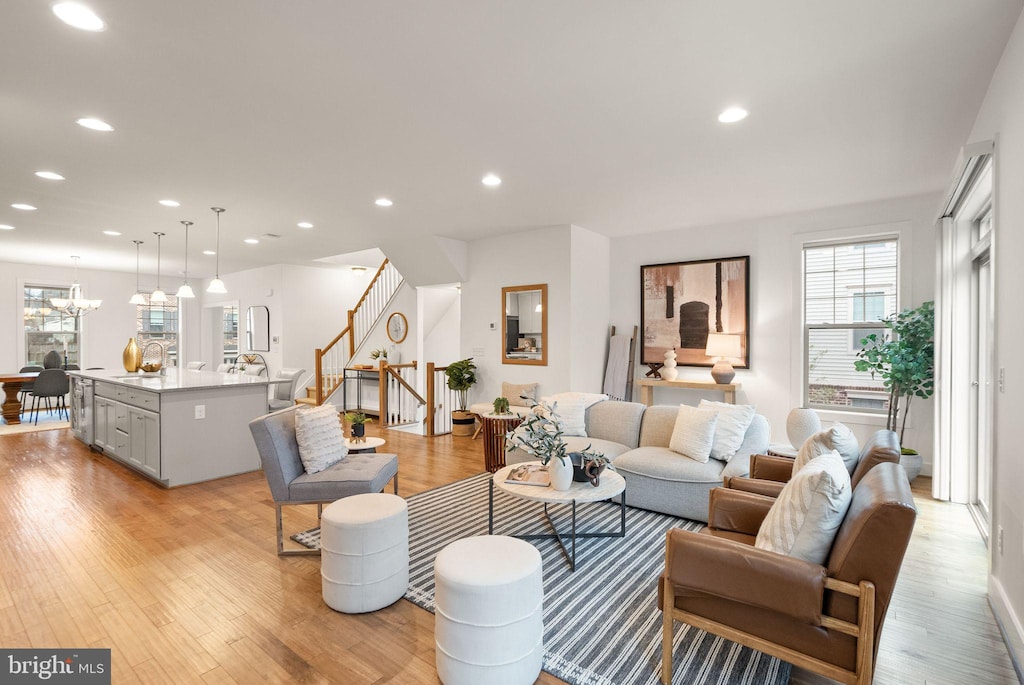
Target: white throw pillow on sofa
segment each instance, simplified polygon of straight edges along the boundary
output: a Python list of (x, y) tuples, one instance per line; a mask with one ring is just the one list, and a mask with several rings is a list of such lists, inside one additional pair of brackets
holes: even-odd
[(542, 398), (541, 402), (554, 406), (554, 410), (558, 417), (564, 436), (572, 436), (587, 437), (585, 419), (587, 408), (599, 402), (608, 400), (608, 395), (602, 394), (575, 392), (565, 392)]
[(714, 410), (697, 408), (689, 405), (681, 404), (677, 416), (669, 446), (671, 450), (703, 464), (709, 461), (714, 440), (715, 429), (718, 418), (718, 412)]
[(730, 403), (701, 400), (698, 408), (718, 411), (718, 415), (713, 444), (710, 457), (727, 463), (736, 453), (742, 444), (748, 429), (755, 415), (755, 407), (751, 405), (735, 405)]
[(852, 501), (852, 490), (850, 476), (840, 454), (833, 449), (813, 459), (786, 484), (764, 519), (756, 537), (755, 547), (821, 564), (826, 560), (835, 537)]
[(311, 475), (324, 470), (346, 458), (348, 452), (338, 413), (334, 405), (326, 405), (310, 408), (299, 408), (295, 414), (295, 433), (300, 457), (307, 474)]

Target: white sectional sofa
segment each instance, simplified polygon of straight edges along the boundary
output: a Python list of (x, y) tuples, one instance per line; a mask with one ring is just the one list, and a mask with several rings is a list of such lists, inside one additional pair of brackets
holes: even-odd
[[(736, 454), (727, 463), (711, 458), (705, 464), (668, 449), (678, 413), (678, 406), (648, 406), (633, 402), (605, 401), (593, 405), (586, 410), (586, 437), (571, 436), (565, 438), (570, 453), (589, 446), (611, 458), (615, 469), (626, 480), (626, 501), (627, 505), (700, 521), (707, 521), (709, 492), (722, 484), (724, 478), (748, 475), (751, 454), (766, 452), (771, 431), (765, 416), (755, 415)], [(516, 449), (506, 455), (506, 463), (517, 463), (535, 459), (526, 452)]]

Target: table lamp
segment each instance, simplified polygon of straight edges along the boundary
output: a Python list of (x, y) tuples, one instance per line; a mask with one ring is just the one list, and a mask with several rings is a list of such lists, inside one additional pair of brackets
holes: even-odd
[(741, 357), (741, 336), (737, 334), (709, 333), (707, 341), (705, 354), (710, 357), (717, 357), (716, 362), (710, 373), (717, 384), (729, 384), (735, 376), (735, 372), (729, 359)]

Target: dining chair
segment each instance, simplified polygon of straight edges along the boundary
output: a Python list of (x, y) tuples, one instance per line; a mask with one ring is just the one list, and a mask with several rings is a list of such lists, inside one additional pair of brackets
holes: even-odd
[(40, 398), (44, 399), (48, 412), (53, 412), (50, 403), (50, 399), (55, 398), (59, 418), (62, 409), (67, 416), (68, 412), (65, 397), (70, 390), (68, 377), (63, 369), (45, 369), (40, 372), (33, 385), (32, 395), (33, 399), (33, 406), (31, 411), (35, 412), (34, 424), (38, 424), (39, 413), (38, 404)]
[[(27, 396), (31, 393), (34, 381), (28, 381), (23, 383), (19, 392), (19, 400), (21, 403), (21, 413), (24, 414), (24, 412)], [(44, 367), (40, 365), (29, 365), (22, 367), (19, 371), (19, 373), (25, 373), (40, 372), (44, 370)]]
[(195, 362), (188, 362), (186, 366), (187, 370), (194, 370), (198, 371), (203, 369), (207, 363), (203, 361), (197, 361)]

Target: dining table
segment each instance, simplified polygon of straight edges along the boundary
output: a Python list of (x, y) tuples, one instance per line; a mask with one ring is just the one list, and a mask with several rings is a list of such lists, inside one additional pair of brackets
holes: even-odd
[(0, 374), (0, 381), (3, 385), (5, 397), (2, 407), (2, 416), (4, 422), (11, 425), (20, 424), (21, 411), (22, 407), (19, 395), (24, 383), (32, 381), (39, 376), (39, 371), (34, 372), (12, 373)]

